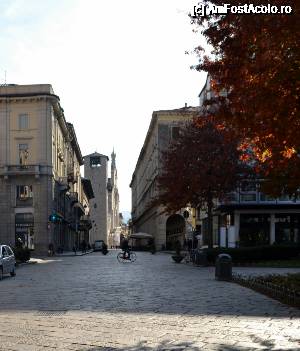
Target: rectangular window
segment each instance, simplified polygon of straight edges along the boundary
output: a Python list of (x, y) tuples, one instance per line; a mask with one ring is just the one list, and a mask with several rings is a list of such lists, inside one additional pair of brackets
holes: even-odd
[(244, 202), (252, 201), (256, 201), (256, 194), (242, 194), (240, 197), (240, 201), (243, 201), (241, 202), (246, 201)]
[(172, 136), (171, 134), (172, 139), (176, 139), (174, 140), (178, 139), (178, 138), (180, 134), (180, 128), (176, 126), (174, 126), (173, 128), (172, 126), (171, 132)]
[(20, 114), (19, 117), (19, 129), (28, 129), (29, 127), (29, 123), (28, 114)]
[(287, 195), (283, 195), (285, 194), (281, 195), (279, 198), (279, 201), (291, 201), (292, 199)]
[(101, 165), (101, 157), (98, 156), (94, 156), (90, 158), (90, 164), (91, 168), (100, 167)]
[(28, 144), (19, 144), (19, 151), (28, 151)]
[(32, 186), (30, 185), (18, 185), (17, 188), (17, 193), (16, 195), (17, 199), (23, 199), (25, 200), (29, 198), (32, 198), (33, 196)]
[(260, 201), (275, 201), (276, 199), (270, 196), (263, 193), (260, 193)]

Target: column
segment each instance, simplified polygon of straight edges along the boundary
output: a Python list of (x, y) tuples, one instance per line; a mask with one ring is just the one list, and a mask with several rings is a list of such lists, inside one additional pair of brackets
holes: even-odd
[(234, 219), (235, 235), (235, 241), (238, 242), (239, 242), (240, 238), (239, 238), (240, 222), (240, 214), (235, 212), (234, 213)]
[(270, 214), (270, 245), (272, 245), (275, 241), (275, 214)]

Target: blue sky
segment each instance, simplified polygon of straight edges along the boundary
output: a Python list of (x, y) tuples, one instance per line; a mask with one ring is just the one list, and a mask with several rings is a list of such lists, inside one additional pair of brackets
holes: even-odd
[(204, 82), (205, 76), (188, 68), (197, 62), (196, 57), (185, 55), (185, 50), (191, 50), (201, 43), (199, 36), (193, 33), (187, 14), (197, 2), (189, 0), (127, 0), (106, 1), (102, 0), (0, 0), (0, 83), (4, 83), (4, 75), (6, 70), (8, 83), (22, 84), (49, 83), (53, 86), (55, 93), (59, 95), (68, 121), (74, 124), (82, 153), (87, 154), (97, 151), (109, 156), (114, 146), (117, 156), (120, 197), (120, 210), (131, 210), (129, 183), (154, 110), (178, 108), (185, 104), (194, 105), (198, 103), (197, 96)]

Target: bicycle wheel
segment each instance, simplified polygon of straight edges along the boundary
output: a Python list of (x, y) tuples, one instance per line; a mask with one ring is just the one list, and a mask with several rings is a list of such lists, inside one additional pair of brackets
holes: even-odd
[(117, 258), (117, 260), (121, 263), (123, 263), (125, 261), (123, 257), (123, 252), (119, 252), (121, 253), (118, 253)]
[(131, 262), (135, 262), (137, 258), (136, 254), (133, 252), (130, 253), (130, 258)]

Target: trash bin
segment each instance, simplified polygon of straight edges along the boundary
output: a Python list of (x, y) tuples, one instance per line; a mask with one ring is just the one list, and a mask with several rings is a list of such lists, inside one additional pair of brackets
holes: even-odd
[(220, 280), (229, 281), (232, 279), (232, 259), (230, 255), (226, 254), (219, 254), (216, 260), (215, 271), (215, 276), (216, 280)]
[(208, 265), (207, 256), (206, 252), (203, 250), (198, 250), (200, 249), (196, 250), (195, 251), (193, 255), (193, 263), (196, 265), (202, 266), (206, 266)]

